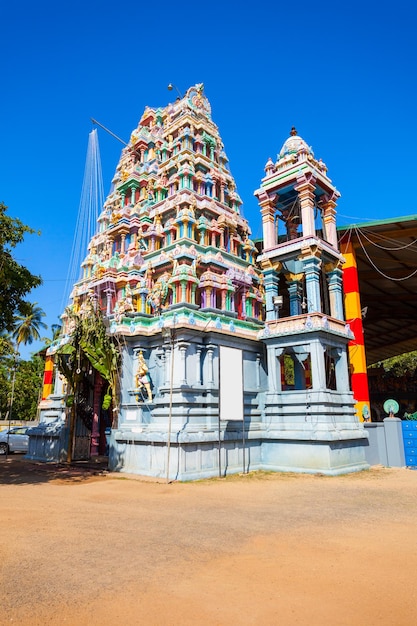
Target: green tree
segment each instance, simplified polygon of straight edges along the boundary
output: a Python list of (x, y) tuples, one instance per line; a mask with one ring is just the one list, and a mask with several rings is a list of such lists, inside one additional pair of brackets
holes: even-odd
[(42, 388), (44, 364), (43, 359), (36, 354), (28, 361), (16, 359), (16, 351), (9, 355), (3, 355), (0, 359), (0, 420), (8, 419), (9, 415), (13, 376), (15, 373), (15, 380), (12, 411), (12, 420), (32, 420), (36, 418), (38, 405)]
[(0, 335), (0, 359), (12, 355), (15, 351), (15, 347), (12, 335), (10, 332), (4, 331)]
[(45, 315), (44, 311), (36, 303), (26, 303), (26, 310), (24, 315), (16, 315), (13, 336), (16, 342), (17, 348), (18, 350), (20, 344), (31, 344), (35, 340), (41, 340), (40, 329), (42, 328), (46, 329), (47, 325), (41, 320)]
[(25, 299), (26, 294), (42, 283), (41, 278), (32, 274), (29, 270), (14, 259), (12, 252), (15, 247), (24, 240), (25, 233), (34, 234), (34, 230), (22, 223), (19, 219), (10, 217), (6, 214), (7, 208), (4, 203), (0, 203), (0, 330), (12, 331), (16, 315), (24, 315), (28, 313), (28, 304)]
[(37, 416), (37, 410), (41, 395), (43, 379), (44, 363), (43, 359), (37, 355), (33, 355), (30, 360), (20, 360), (17, 365), (15, 384), (15, 388), (12, 417), (19, 420), (35, 420)]
[(385, 373), (396, 378), (416, 373), (417, 371), (417, 351), (411, 351), (413, 352), (406, 353), (387, 359), (376, 364), (374, 367), (383, 367)]
[(72, 393), (67, 398), (67, 405), (71, 407), (69, 443), (67, 459), (69, 463), (72, 459), (74, 434), (77, 406), (81, 399), (80, 395), (83, 379), (90, 366), (95, 369), (108, 384), (107, 393), (104, 398), (103, 408), (109, 409), (111, 403), (113, 407), (113, 427), (117, 426), (119, 397), (119, 372), (121, 357), (120, 347), (116, 338), (108, 333), (100, 311), (90, 301), (88, 309), (81, 315), (72, 312), (70, 308), (66, 310), (74, 327), (69, 341), (57, 350), (57, 366), (68, 382)]

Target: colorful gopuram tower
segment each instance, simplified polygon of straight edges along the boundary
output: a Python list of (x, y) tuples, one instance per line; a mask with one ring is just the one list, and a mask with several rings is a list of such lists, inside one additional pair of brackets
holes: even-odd
[[(306, 143), (294, 134), (284, 145), (276, 163), (268, 161), (262, 185), (256, 193), (260, 203), (264, 229), (264, 249), (261, 255), (250, 238), (250, 227), (241, 214), (241, 203), (217, 127), (212, 121), (210, 105), (200, 83), (165, 108), (147, 108), (122, 154), (82, 268), (82, 276), (72, 291), (70, 308), (64, 316), (64, 344), (71, 331), (71, 315), (87, 315), (89, 305), (100, 309), (110, 334), (117, 340), (122, 356), (119, 375), (120, 399), (112, 425), (109, 449), (110, 470), (186, 480), (254, 469), (266, 469), (336, 473), (365, 468), (363, 445), (366, 435), (355, 417), (349, 383), (346, 347), (351, 335), (343, 320), (341, 268), (343, 260), (337, 248), (335, 224), (335, 192), (323, 163), (316, 161)], [(93, 367), (87, 377), (85, 404), (91, 406), (90, 454), (98, 454), (102, 447), (104, 416), (101, 402), (107, 387)], [(227, 403), (227, 413), (221, 411), (221, 397), (226, 399), (229, 380), (231, 395), (242, 385), (242, 397)], [(61, 379), (53, 398), (65, 397)], [(85, 430), (75, 428), (75, 438), (87, 436)], [(279, 235), (278, 222), (285, 224), (285, 235)], [(317, 227), (315, 213), (322, 217), (321, 230)], [(234, 362), (240, 370), (226, 368)]]

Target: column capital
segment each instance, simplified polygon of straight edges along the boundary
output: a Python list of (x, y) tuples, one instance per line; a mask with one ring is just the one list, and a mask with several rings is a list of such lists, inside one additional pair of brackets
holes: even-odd
[(269, 259), (261, 259), (260, 262), (261, 267), (265, 275), (270, 274), (274, 272), (279, 273), (282, 269), (283, 266), (281, 262), (277, 262), (271, 263), (273, 262)]
[(340, 196), (339, 192), (335, 190), (333, 193), (329, 194), (325, 194), (320, 198), (319, 203), (319, 204), (326, 212), (334, 210), (337, 204), (337, 201)]
[(310, 193), (314, 191), (316, 184), (316, 177), (311, 173), (301, 173), (297, 178), (297, 184), (293, 188), (299, 193)]
[(304, 274), (302, 273), (287, 273), (284, 275), (287, 282), (296, 283), (301, 282), (304, 276)]
[(337, 260), (333, 262), (329, 262), (324, 265), (324, 269), (327, 274), (332, 275), (337, 275), (341, 277), (343, 274), (343, 262), (339, 260)]
[(301, 253), (300, 258), (304, 265), (309, 259), (321, 260), (322, 250), (318, 245), (309, 245), (305, 246), (301, 249)]

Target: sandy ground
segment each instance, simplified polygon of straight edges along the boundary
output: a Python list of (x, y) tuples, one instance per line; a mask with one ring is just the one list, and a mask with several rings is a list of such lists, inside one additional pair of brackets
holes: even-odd
[(285, 474), (256, 474), (187, 484), (155, 482), (98, 473), (98, 469), (71, 469), (39, 465), (12, 457), (0, 460), (0, 624), (43, 625), (253, 625), (372, 625), (409, 626), (417, 623), (417, 472), (411, 470), (374, 468), (370, 471), (338, 477)]

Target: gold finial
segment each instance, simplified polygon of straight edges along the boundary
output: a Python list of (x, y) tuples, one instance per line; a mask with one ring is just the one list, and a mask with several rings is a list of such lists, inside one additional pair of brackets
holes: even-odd
[(293, 126), (291, 129), (290, 134), (291, 136), (295, 136), (297, 135), (297, 131), (295, 127)]

